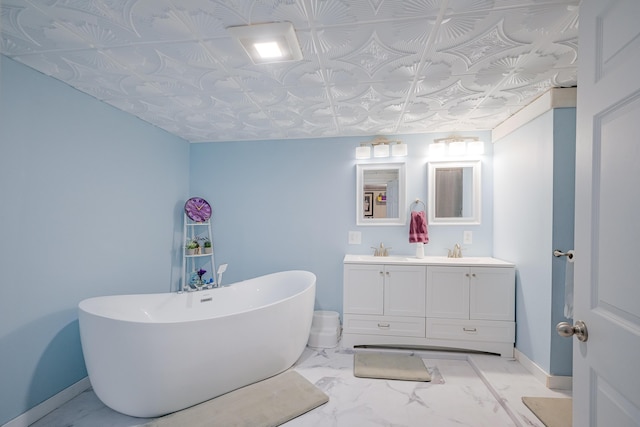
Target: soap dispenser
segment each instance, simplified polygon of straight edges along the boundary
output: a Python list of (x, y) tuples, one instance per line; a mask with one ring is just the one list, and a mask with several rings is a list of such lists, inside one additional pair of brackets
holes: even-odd
[(424, 243), (422, 242), (417, 242), (416, 245), (416, 258), (420, 259), (424, 258), (425, 254), (424, 253)]

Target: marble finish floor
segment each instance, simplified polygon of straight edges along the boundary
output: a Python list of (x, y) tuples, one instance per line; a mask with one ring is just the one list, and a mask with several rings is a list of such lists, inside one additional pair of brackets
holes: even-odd
[[(521, 401), (521, 396), (568, 397), (571, 392), (547, 389), (516, 360), (481, 354), (429, 351), (409, 351), (421, 356), (434, 379), (429, 383), (355, 378), (353, 374), (353, 351), (341, 349), (306, 349), (293, 368), (331, 397), (328, 403), (284, 424), (285, 427), (396, 426), (400, 427), (427, 426), (443, 427), (452, 426), (492, 427), (509, 426), (545, 427)], [(142, 427), (151, 420), (129, 417), (118, 413), (103, 405), (91, 390), (87, 390), (32, 425), (33, 427)], [(359, 349), (355, 351), (378, 351), (403, 352), (397, 349)]]

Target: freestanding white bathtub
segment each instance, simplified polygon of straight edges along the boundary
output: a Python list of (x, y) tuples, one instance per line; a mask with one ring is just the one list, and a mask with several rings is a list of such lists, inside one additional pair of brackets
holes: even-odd
[(136, 417), (156, 417), (188, 407), (236, 389), (278, 374), (293, 365), (303, 352), (309, 336), (314, 308), (316, 275), (305, 271), (285, 271), (236, 283), (226, 287), (197, 292), (107, 296), (87, 299), (79, 303), (79, 323), (82, 347), (90, 381), (97, 396), (109, 407), (119, 412)]

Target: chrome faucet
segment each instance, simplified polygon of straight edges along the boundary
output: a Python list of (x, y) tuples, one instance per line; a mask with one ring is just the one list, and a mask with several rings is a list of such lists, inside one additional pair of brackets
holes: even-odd
[(374, 256), (388, 256), (388, 250), (393, 248), (385, 248), (384, 244), (382, 243), (381, 242), (379, 248), (373, 247), (370, 248), (374, 249)]
[(451, 258), (462, 258), (462, 250), (461, 246), (457, 243), (456, 243), (453, 250), (449, 249), (448, 250), (448, 257)]

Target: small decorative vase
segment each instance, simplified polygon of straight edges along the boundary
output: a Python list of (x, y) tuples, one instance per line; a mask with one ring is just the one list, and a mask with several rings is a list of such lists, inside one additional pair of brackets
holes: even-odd
[(199, 289), (201, 287), (204, 286), (204, 281), (203, 283), (202, 277), (199, 276), (195, 284)]
[(204, 254), (211, 254), (212, 252), (212, 247), (204, 247), (203, 250), (204, 250)]
[(186, 251), (186, 255), (194, 255), (195, 251), (195, 249), (191, 249), (187, 248), (184, 250)]

